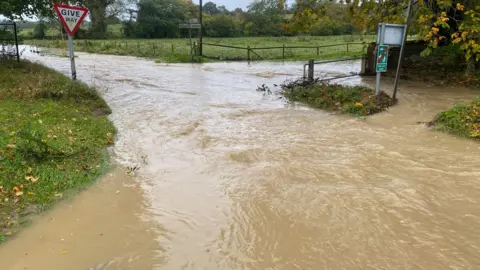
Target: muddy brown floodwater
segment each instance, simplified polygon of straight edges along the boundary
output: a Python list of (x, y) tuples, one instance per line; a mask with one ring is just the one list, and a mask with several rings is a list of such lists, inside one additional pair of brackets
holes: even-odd
[[(18, 269), (28, 263), (32, 269), (324, 269), (480, 269), (480, 144), (432, 131), (417, 122), (431, 120), (438, 111), (471, 99), (480, 93), (471, 90), (455, 88), (437, 88), (419, 83), (401, 83), (400, 104), (386, 112), (363, 120), (331, 114), (297, 105), (289, 105), (274, 95), (265, 95), (254, 90), (261, 84), (271, 85), (302, 74), (302, 63), (216, 63), (197, 65), (178, 64), (164, 65), (130, 57), (78, 54), (77, 67), (80, 79), (103, 89), (106, 100), (113, 109), (111, 118), (120, 133), (112, 155), (120, 165), (140, 165), (134, 185), (120, 194), (106, 188), (100, 197), (94, 193), (106, 180), (78, 196), (71, 202), (48, 213), (0, 249), (2, 269)], [(77, 217), (93, 221), (82, 226), (84, 233), (98, 234), (97, 227), (113, 230), (111, 238), (92, 237), (72, 238), (66, 248), (56, 242), (39, 241), (40, 237), (51, 231), (67, 232), (72, 223), (51, 223), (49, 218), (60, 219), (66, 214), (64, 207), (79, 207)], [(27, 58), (38, 61), (69, 74), (69, 59), (26, 54)], [(359, 68), (353, 63), (326, 65), (320, 70), (346, 74)], [(354, 78), (342, 82), (371, 85), (373, 80)], [(110, 212), (94, 205), (111, 205)], [(391, 89), (391, 81), (385, 80), (385, 89)], [(81, 205), (81, 201), (90, 199), (95, 203)], [(109, 216), (97, 221), (91, 215)], [(112, 203), (113, 197), (128, 204)], [(73, 249), (66, 254), (57, 255), (67, 248)], [(91, 242), (102, 248), (93, 248)]]

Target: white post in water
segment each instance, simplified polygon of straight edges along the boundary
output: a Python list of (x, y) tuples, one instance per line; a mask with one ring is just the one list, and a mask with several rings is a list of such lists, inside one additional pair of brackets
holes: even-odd
[(76, 74), (75, 59), (73, 47), (73, 37), (69, 35), (68, 39), (69, 59), (70, 57), (71, 66), (72, 80), (76, 81)]

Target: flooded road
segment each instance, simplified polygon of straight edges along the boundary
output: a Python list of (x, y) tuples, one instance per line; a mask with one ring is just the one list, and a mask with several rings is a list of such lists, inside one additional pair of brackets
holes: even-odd
[[(113, 110), (111, 118), (120, 132), (112, 154), (117, 162), (126, 166), (141, 166), (136, 179), (139, 203), (144, 201), (141, 207), (123, 207), (112, 212), (110, 218), (97, 221), (122, 224), (128, 220), (138, 225), (124, 228), (125, 236), (104, 241), (101, 250), (84, 247), (81, 254), (69, 252), (70, 267), (57, 267), (54, 257), (49, 261), (36, 267), (27, 269), (328, 269), (480, 269), (480, 161), (480, 144), (431, 131), (416, 122), (430, 121), (439, 110), (447, 109), (456, 103), (470, 100), (480, 93), (468, 89), (436, 88), (418, 83), (400, 83), (400, 104), (384, 113), (364, 119), (341, 116), (286, 103), (274, 95), (254, 91), (260, 84), (273, 85), (303, 74), (302, 63), (215, 63), (200, 65), (175, 64), (165, 65), (128, 57), (81, 54), (76, 60), (79, 79), (103, 89), (105, 98)], [(35, 243), (38, 232), (33, 225), (5, 246), (27, 246)], [(26, 55), (31, 58), (69, 74), (69, 59)], [(359, 65), (335, 63), (321, 68), (334, 74), (358, 71)], [(13, 269), (25, 258), (21, 252), (7, 248), (0, 249), (0, 259), (8, 255)], [(343, 82), (371, 85), (374, 80), (351, 78)], [(141, 241), (119, 250), (119, 243), (130, 243), (131, 236)], [(114, 255), (120, 258), (115, 266), (106, 267)], [(131, 260), (128, 254), (138, 254), (142, 260)], [(385, 90), (391, 89), (390, 81), (385, 80)], [(42, 259), (29, 257), (30, 264)], [(40, 220), (37, 224), (47, 224), (48, 220)], [(51, 226), (43, 225), (44, 230), (52, 230)]]

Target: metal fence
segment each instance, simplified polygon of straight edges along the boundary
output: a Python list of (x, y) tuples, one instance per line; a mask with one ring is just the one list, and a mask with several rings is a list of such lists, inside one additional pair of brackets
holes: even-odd
[(0, 22), (0, 60), (9, 60), (16, 59), (19, 63), (20, 59), (20, 54), (18, 44), (17, 26), (15, 22)]
[[(352, 57), (362, 55), (366, 52), (366, 44), (358, 42), (301, 46), (290, 46), (285, 44), (281, 46), (262, 47), (238, 45), (233, 45), (222, 43), (203, 42), (203, 57), (217, 60), (234, 61), (279, 60), (285, 59), (294, 60), (305, 60), (313, 58), (335, 58), (339, 56), (347, 56)], [(167, 40), (75, 40), (75, 49), (79, 51), (120, 55), (127, 55), (143, 57), (161, 58), (176, 57), (180, 57), (184, 56), (186, 60), (198, 51), (199, 43), (194, 43), (192, 48), (187, 40)], [(66, 49), (66, 41), (60, 40), (30, 40), (30, 44), (41, 47)]]
[(244, 47), (210, 43), (203, 42), (203, 56), (210, 58), (222, 60), (246, 60), (248, 61), (274, 59), (287, 59), (319, 56), (333, 56), (341, 54), (347, 55), (364, 54), (366, 50), (366, 45), (363, 43), (346, 43), (322, 45), (300, 46), (288, 46), (283, 43), (283, 46), (261, 47), (254, 47), (250, 46)]

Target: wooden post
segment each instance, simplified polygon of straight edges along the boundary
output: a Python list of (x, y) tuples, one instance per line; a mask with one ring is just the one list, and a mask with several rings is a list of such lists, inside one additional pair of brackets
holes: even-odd
[(251, 50), (250, 46), (247, 46), (247, 59), (250, 63), (251, 58), (250, 55), (251, 52), (249, 51)]
[(285, 44), (283, 44), (282, 58), (285, 59)]
[(308, 66), (308, 79), (309, 81), (313, 81), (314, 79), (314, 61), (312, 58), (310, 61), (309, 59)]

